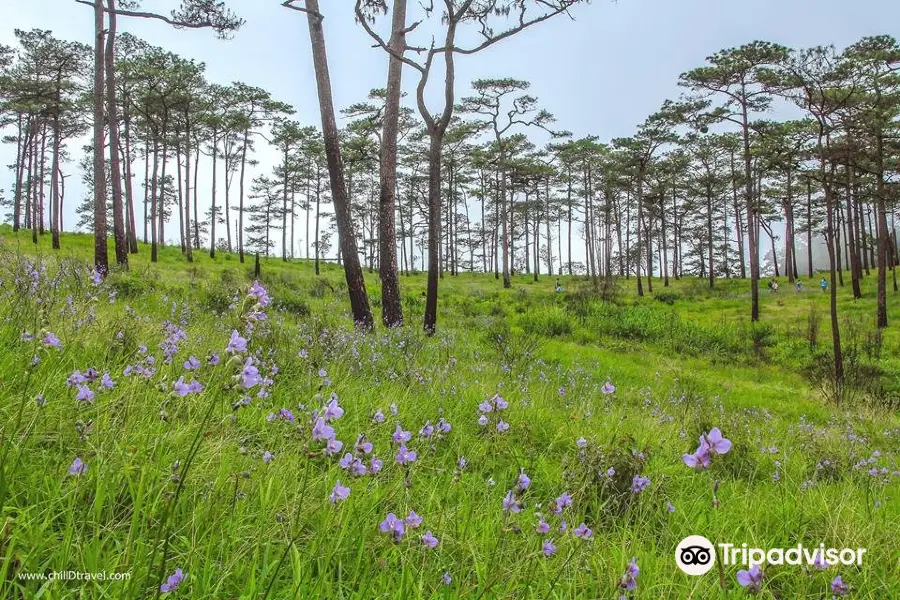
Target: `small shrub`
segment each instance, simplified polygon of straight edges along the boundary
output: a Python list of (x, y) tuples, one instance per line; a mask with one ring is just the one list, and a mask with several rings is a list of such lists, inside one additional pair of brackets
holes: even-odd
[(311, 312), (308, 304), (301, 297), (289, 293), (281, 292), (277, 297), (273, 303), (276, 309), (296, 316), (303, 317), (308, 316)]
[(654, 299), (658, 301), (671, 306), (677, 301), (681, 299), (681, 295), (676, 292), (669, 290), (664, 290), (654, 294)]
[(821, 325), (822, 316), (816, 304), (812, 304), (808, 313), (807, 318), (806, 338), (809, 344), (809, 348), (811, 352), (816, 352), (818, 345), (818, 341)]

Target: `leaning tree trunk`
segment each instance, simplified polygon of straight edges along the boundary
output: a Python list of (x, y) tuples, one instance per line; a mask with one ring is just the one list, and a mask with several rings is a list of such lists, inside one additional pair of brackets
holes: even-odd
[(104, 277), (109, 269), (107, 243), (106, 190), (104, 150), (104, 6), (102, 0), (95, 0), (95, 43), (93, 95), (94, 110), (93, 112), (94, 156), (93, 166), (94, 258), (95, 269)]
[(322, 128), (329, 173), (340, 247), (344, 258), (344, 268), (354, 321), (358, 327), (367, 330), (372, 328), (373, 320), (362, 271), (349, 207), (338, 133), (334, 111), (330, 78), (328, 67), (324, 33), (321, 14), (319, 12), (318, 0), (306, 0), (308, 22), (322, 123)]

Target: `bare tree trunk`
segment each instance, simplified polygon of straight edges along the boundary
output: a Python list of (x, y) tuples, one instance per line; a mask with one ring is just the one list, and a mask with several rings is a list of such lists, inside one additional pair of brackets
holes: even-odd
[(134, 255), (138, 253), (135, 215), (133, 181), (133, 176), (131, 160), (132, 152), (132, 145), (130, 125), (130, 114), (128, 108), (128, 97), (123, 98), (124, 102), (123, 118), (125, 125), (124, 155), (125, 177), (125, 192), (127, 228), (129, 252)]
[[(381, 144), (379, 214), (379, 268), (382, 284), (382, 322), (387, 327), (401, 326), (403, 322), (402, 307), (397, 269), (396, 228), (395, 222), (397, 179), (397, 143), (401, 93), (402, 61), (396, 56), (390, 53), (387, 82), (387, 90)], [(389, 46), (392, 52), (401, 55), (405, 52), (406, 40), (406, 22), (407, 0), (395, 0), (393, 4), (392, 31)]]
[(246, 159), (249, 140), (249, 128), (244, 133), (241, 157), (241, 162), (239, 184), (239, 203), (238, 228), (236, 233), (239, 255), (239, 262), (244, 263), (244, 247), (243, 240), (244, 228), (243, 224), (244, 214), (244, 199), (245, 177)]
[(185, 254), (187, 262), (193, 262), (193, 255), (191, 237), (191, 218), (190, 214), (191, 200), (191, 154), (190, 123), (188, 113), (186, 109), (185, 114), (185, 146), (184, 155), (185, 159), (184, 206), (184, 214), (183, 221)]
[(877, 315), (876, 324), (879, 329), (886, 328), (888, 324), (886, 300), (886, 276), (889, 253), (889, 235), (887, 225), (886, 204), (885, 197), (886, 193), (884, 177), (884, 141), (882, 135), (877, 135), (876, 140), (876, 188), (877, 222), (878, 265), (877, 282)]
[[(217, 167), (218, 145), (217, 129), (213, 126), (212, 135), (212, 168), (210, 226), (210, 258), (215, 258), (216, 248), (216, 239), (215, 235), (217, 218), (216, 195), (217, 187)], [(228, 230), (227, 221), (226, 222), (226, 230)]]
[(368, 330), (372, 328), (373, 321), (359, 258), (352, 220), (349, 208), (337, 127), (334, 112), (331, 86), (322, 21), (317, 0), (306, 0), (308, 23), (321, 113), (323, 134), (331, 184), (332, 195), (340, 245), (344, 259), (344, 268), (354, 321), (358, 327)]
[(111, 167), (110, 175), (113, 205), (114, 234), (116, 261), (119, 266), (127, 268), (128, 264), (128, 243), (125, 227), (121, 170), (119, 151), (119, 129), (116, 98), (115, 77), (115, 62), (116, 8), (115, 0), (108, 0), (109, 8), (109, 23), (105, 55), (107, 110), (107, 119), (110, 137), (109, 142), (109, 152)]
[(511, 288), (510, 269), (508, 212), (506, 174), (505, 167), (504, 154), (501, 149), (500, 155), (499, 168), (501, 169), (500, 178), (500, 209), (502, 222), (501, 227), (502, 276), (503, 276), (503, 288)]
[(22, 197), (22, 188), (24, 176), (24, 172), (25, 156), (27, 152), (28, 141), (30, 136), (30, 119), (26, 121), (23, 128), (23, 120), (20, 113), (17, 120), (18, 130), (17, 141), (16, 176), (14, 197), (13, 216), (13, 231), (16, 232), (20, 229), (21, 223)]
[(106, 187), (104, 151), (105, 142), (104, 129), (104, 7), (103, 0), (95, 0), (95, 34), (93, 98), (94, 105), (93, 118), (93, 149), (94, 159), (93, 164), (94, 258), (95, 269), (104, 277), (109, 269), (107, 243)]

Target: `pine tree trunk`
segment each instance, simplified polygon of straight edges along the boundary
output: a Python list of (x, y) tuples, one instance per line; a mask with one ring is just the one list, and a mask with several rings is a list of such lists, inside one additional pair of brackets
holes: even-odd
[(106, 82), (107, 120), (109, 131), (109, 152), (111, 167), (110, 173), (113, 209), (115, 252), (117, 265), (128, 268), (128, 241), (126, 233), (124, 212), (121, 167), (119, 153), (119, 128), (116, 97), (115, 72), (116, 0), (108, 0), (109, 8), (109, 23), (105, 55)]
[(306, 8), (312, 12), (307, 13), (322, 123), (323, 134), (331, 184), (332, 198), (334, 206), (340, 245), (344, 259), (344, 268), (354, 321), (357, 326), (365, 330), (372, 329), (373, 321), (359, 258), (345, 182), (337, 127), (335, 118), (322, 19), (319, 13), (318, 0), (306, 0)]
[(95, 0), (95, 32), (93, 99), (94, 106), (93, 115), (93, 153), (94, 159), (93, 164), (94, 260), (95, 270), (104, 277), (109, 271), (107, 240), (106, 190), (104, 150), (105, 145), (104, 120), (104, 5), (102, 0)]

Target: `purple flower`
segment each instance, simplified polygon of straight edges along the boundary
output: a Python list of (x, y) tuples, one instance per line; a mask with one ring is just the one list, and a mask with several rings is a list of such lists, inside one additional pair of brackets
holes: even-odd
[(430, 421), (426, 421), (425, 425), (421, 428), (419, 432), (419, 436), (426, 439), (431, 438), (434, 434), (435, 429), (433, 425), (431, 425)]
[(567, 530), (567, 523), (565, 519), (562, 519), (560, 524), (560, 528), (559, 529), (560, 533), (565, 533)]
[(316, 420), (312, 429), (312, 437), (314, 441), (325, 441), (335, 438), (335, 433), (334, 428), (327, 424), (323, 418), (319, 416)]
[(439, 542), (438, 538), (433, 535), (431, 531), (427, 531), (421, 538), (423, 544), (426, 548), (433, 549), (437, 546)]
[(489, 422), (488, 418), (485, 414), (481, 414), (478, 420), (478, 424), (481, 426), (486, 426)]
[(204, 389), (202, 385), (194, 379), (189, 383), (184, 383), (184, 378), (182, 375), (173, 385), (173, 391), (177, 397), (184, 397), (191, 393), (199, 393)]
[(519, 513), (521, 510), (521, 505), (519, 501), (514, 494), (513, 490), (509, 490), (504, 498), (502, 502), (504, 512)]
[(641, 475), (635, 475), (632, 482), (631, 491), (636, 494), (643, 492), (651, 482), (649, 478)]
[(497, 422), (496, 428), (498, 432), (503, 433), (507, 431), (509, 429), (510, 425), (501, 419), (498, 423)]
[(334, 455), (340, 452), (343, 447), (343, 442), (334, 438), (332, 438), (327, 441), (326, 446), (324, 450), (325, 455)]
[(356, 451), (363, 454), (370, 454), (373, 449), (373, 444), (365, 439), (364, 435), (360, 435), (357, 442), (356, 447)]
[(601, 393), (608, 395), (615, 393), (616, 389), (616, 388), (611, 382), (607, 381), (601, 389)]
[(572, 497), (566, 492), (565, 492), (554, 501), (556, 505), (554, 511), (555, 514), (561, 514), (565, 508), (572, 506)]
[(366, 475), (367, 469), (363, 462), (359, 459), (355, 459), (349, 468), (350, 472), (355, 476), (360, 477)]
[(86, 385), (80, 384), (77, 387), (76, 401), (79, 401), (88, 403), (92, 403), (94, 399), (94, 394)]
[(418, 515), (415, 511), (411, 511), (405, 520), (405, 524), (410, 528), (414, 529), (419, 527), (423, 521), (423, 518)]
[(294, 422), (295, 418), (291, 410), (286, 408), (281, 408), (278, 413), (278, 417), (282, 419), (290, 422)]
[(183, 368), (190, 371), (198, 369), (201, 366), (199, 360), (195, 356), (191, 355), (183, 364)]
[(405, 533), (406, 527), (403, 520), (397, 518), (395, 514), (392, 513), (388, 513), (385, 519), (378, 526), (380, 532), (391, 535), (395, 541), (400, 541), (403, 537)]
[(115, 384), (108, 372), (106, 372), (101, 378), (100, 385), (106, 389), (113, 389)]
[(450, 572), (446, 572), (443, 574), (441, 579), (444, 585), (450, 585), (452, 582), (452, 578), (449, 573)]
[(81, 373), (80, 371), (76, 370), (67, 379), (67, 387), (73, 387), (85, 383), (87, 380)]
[(502, 411), (507, 409), (509, 405), (507, 401), (498, 395), (495, 395), (492, 399), (494, 406), (498, 411)]
[(395, 431), (392, 436), (394, 443), (401, 444), (410, 441), (411, 437), (411, 432), (405, 431), (401, 428), (400, 424), (397, 424)]
[(609, 467), (606, 472), (606, 477), (611, 478), (615, 476), (616, 472), (614, 468), (615, 467)]
[(405, 444), (401, 444), (396, 456), (396, 462), (401, 465), (413, 462), (415, 462), (417, 458), (417, 453), (414, 451), (408, 449)]
[(372, 419), (373, 421), (374, 422), (379, 424), (384, 422), (385, 418), (384, 415), (380, 409), (378, 409), (374, 414)]
[(261, 382), (258, 369), (253, 364), (252, 358), (248, 357), (242, 369), (241, 376), (241, 386), (246, 390), (253, 388)]
[(485, 402), (480, 403), (478, 407), (481, 412), (484, 413), (488, 413), (492, 411), (493, 410), (493, 406), (491, 402), (488, 400), (483, 401)]
[(703, 436), (701, 436), (700, 444), (696, 451), (692, 454), (684, 454), (683, 459), (684, 463), (691, 468), (700, 469), (708, 468), (710, 464), (710, 449)]
[(42, 342), (45, 346), (60, 349), (62, 348), (62, 344), (60, 340), (51, 332), (47, 332), (43, 337)]
[(591, 538), (593, 533), (591, 529), (587, 527), (585, 523), (581, 523), (573, 532), (576, 537), (583, 539), (587, 539)]
[(266, 289), (261, 286), (258, 281), (255, 281), (248, 291), (248, 296), (255, 298), (261, 307), (267, 307), (271, 302)]
[(732, 446), (732, 442), (724, 437), (718, 427), (711, 430), (705, 437), (711, 453), (723, 455), (729, 452)]
[(814, 554), (814, 558), (813, 565), (817, 568), (821, 570), (827, 569), (829, 567), (829, 563), (824, 559), (824, 553), (817, 551)]
[(759, 565), (754, 563), (749, 570), (738, 570), (736, 577), (737, 581), (742, 587), (746, 587), (749, 592), (754, 594), (760, 592), (762, 581), (762, 573), (759, 567)]
[(68, 470), (69, 475), (76, 476), (80, 476), (86, 472), (88, 468), (88, 464), (82, 461), (81, 457), (76, 457), (71, 464)]
[(339, 466), (344, 469), (349, 469), (353, 462), (354, 458), (352, 454), (346, 453), (339, 462)]
[(378, 473), (382, 470), (383, 466), (383, 461), (375, 457), (371, 458), (369, 468), (370, 472), (374, 475)]
[(461, 456), (458, 458), (457, 465), (458, 469), (462, 470), (466, 468), (468, 462), (465, 456)]
[(396, 404), (392, 403), (389, 408), (392, 415), (397, 416), (398, 414), (398, 408)]
[(831, 590), (834, 595), (842, 596), (846, 594), (849, 590), (849, 586), (843, 582), (842, 577), (839, 575), (832, 580), (831, 585)]
[(438, 422), (437, 427), (438, 432), (442, 434), (448, 434), (451, 430), (451, 426), (445, 419), (441, 418)]
[(619, 587), (627, 591), (631, 591), (635, 589), (637, 585), (637, 578), (640, 572), (640, 570), (636, 562), (636, 557), (633, 557), (619, 582)]
[(323, 415), (326, 421), (339, 420), (344, 413), (344, 409), (339, 406), (337, 397), (333, 395), (324, 412)]
[(675, 513), (676, 508), (670, 501), (666, 501), (666, 508), (667, 512), (671, 513)]
[(557, 549), (552, 540), (548, 539), (543, 541), (542, 546), (542, 551), (545, 557), (549, 557), (555, 553)]
[(318, 376), (321, 378), (326, 378), (328, 374), (326, 370), (327, 369), (321, 368), (318, 371)]
[(523, 470), (518, 476), (516, 488), (518, 492), (524, 492), (530, 486), (531, 480)]
[(213, 353), (207, 357), (207, 363), (212, 366), (217, 366), (220, 362), (220, 358), (218, 352)]
[(346, 500), (350, 494), (350, 488), (342, 485), (341, 484), (340, 480), (338, 480), (335, 485), (330, 495), (330, 501), (334, 504), (340, 501)]
[(184, 578), (183, 572), (181, 568), (177, 568), (173, 574), (168, 577), (165, 583), (160, 586), (160, 592), (165, 593), (171, 592), (177, 590)]
[(269, 464), (274, 459), (274, 455), (270, 452), (268, 450), (263, 453), (262, 459), (265, 464)]
[(550, 528), (549, 524), (542, 518), (541, 518), (536, 528), (536, 532), (539, 534), (546, 534), (549, 532)]
[(226, 352), (231, 353), (242, 353), (247, 351), (247, 341), (245, 338), (241, 337), (237, 330), (233, 330), (228, 344), (226, 348)]
[(586, 446), (587, 444), (587, 440), (583, 437), (581, 437), (577, 440), (576, 445), (577, 447), (582, 448)]

